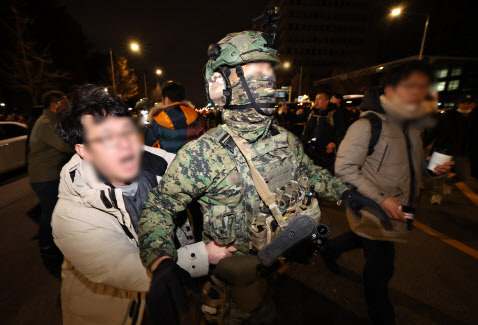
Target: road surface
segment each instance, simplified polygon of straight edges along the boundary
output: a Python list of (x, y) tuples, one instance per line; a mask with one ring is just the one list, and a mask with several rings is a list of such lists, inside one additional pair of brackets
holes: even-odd
[[(478, 235), (478, 181), (474, 180), (464, 184), (469, 191), (454, 187), (451, 195), (445, 198), (442, 206), (434, 206), (429, 203), (430, 193), (426, 191), (422, 193), (418, 212), (418, 220), (423, 226), (412, 231), (409, 244), (397, 245), (396, 254), (396, 272), (391, 282), (390, 295), (396, 310), (398, 324), (478, 324), (478, 254)], [(0, 291), (0, 324), (60, 324), (59, 292), (60, 282), (46, 271), (39, 256), (37, 243), (34, 239), (39, 227), (27, 214), (38, 202), (28, 183), (28, 178), (16, 176), (9, 182), (4, 182), (0, 189), (0, 216), (1, 220), (0, 237), (1, 278)], [(279, 324), (368, 324), (361, 277), (364, 260), (361, 250), (343, 254), (339, 261), (343, 271), (340, 275), (330, 274), (319, 258), (313, 258), (311, 264), (303, 265), (293, 264), (281, 275), (275, 277), (272, 290), (281, 316)], [(348, 230), (342, 207), (338, 207), (335, 203), (325, 201), (321, 203), (325, 222), (330, 224), (333, 237)]]

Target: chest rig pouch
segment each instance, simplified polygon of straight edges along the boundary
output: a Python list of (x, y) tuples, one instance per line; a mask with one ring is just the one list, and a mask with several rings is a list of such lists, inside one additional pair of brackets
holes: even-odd
[(247, 170), (239, 170), (242, 175), (248, 175), (251, 179), (246, 182), (256, 190), (262, 200), (257, 200), (257, 196), (251, 197), (255, 202), (251, 203), (252, 213), (252, 219), (249, 223), (251, 239), (250, 248), (259, 251), (275, 239), (290, 222), (298, 216), (305, 214), (309, 215), (317, 225), (320, 220), (320, 209), (313, 190), (309, 185), (308, 178), (297, 176), (297, 162), (294, 154), (288, 146), (287, 135), (283, 133), (275, 140), (285, 142), (283, 149), (278, 148), (272, 153), (268, 153), (268, 155), (284, 156), (277, 159), (265, 159), (267, 148), (262, 147), (254, 148), (245, 140), (231, 132), (227, 126), (222, 126), (239, 150), (246, 162), (241, 168), (247, 166)]

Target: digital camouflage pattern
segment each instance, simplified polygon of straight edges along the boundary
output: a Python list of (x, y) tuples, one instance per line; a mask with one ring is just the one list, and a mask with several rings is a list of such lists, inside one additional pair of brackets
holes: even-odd
[[(233, 245), (242, 253), (249, 254), (251, 241), (251, 225), (255, 217), (264, 212), (261, 198), (255, 188), (247, 162), (238, 148), (233, 146), (232, 152), (220, 140), (226, 133), (221, 126), (209, 131), (198, 139), (188, 143), (180, 150), (157, 187), (150, 192), (138, 224), (138, 233), (142, 260), (149, 268), (159, 258), (166, 255), (178, 259), (174, 242), (175, 224), (178, 213), (182, 212), (192, 200), (199, 200), (203, 214), (203, 240), (207, 242), (212, 240), (222, 245)], [(294, 180), (306, 177), (320, 197), (326, 197), (333, 200), (340, 200), (341, 195), (347, 187), (341, 179), (332, 176), (328, 171), (317, 166), (305, 155), (299, 139), (283, 128), (272, 126), (273, 116), (262, 115), (251, 107), (246, 106), (250, 103), (242, 84), (238, 79), (234, 69), (231, 69), (232, 97), (231, 105), (245, 105), (240, 109), (224, 109), (223, 114), (224, 122), (233, 133), (248, 141), (252, 162), (273, 192)], [(256, 61), (279, 62), (277, 51), (267, 45), (267, 35), (259, 32), (247, 31), (228, 35), (218, 43), (221, 49), (219, 57), (214, 60), (210, 59), (206, 67), (206, 81), (209, 81), (214, 71), (223, 66), (232, 66)], [(245, 75), (247, 86), (251, 91), (256, 103), (274, 103), (275, 83), (274, 75)]]
[[(260, 137), (266, 133), (272, 122), (273, 116), (258, 114), (251, 106), (240, 111), (226, 109), (222, 111), (224, 121), (232, 131), (250, 142), (256, 141)], [(272, 75), (263, 75), (256, 75), (246, 76), (246, 80), (256, 103), (275, 103), (275, 77)], [(239, 79), (232, 84), (232, 94), (231, 105), (245, 105), (250, 103)], [(273, 113), (274, 107), (268, 109), (264, 108), (265, 112), (272, 110)]]
[[(234, 148), (232, 155), (222, 144), (215, 140), (219, 133), (225, 132), (219, 127), (211, 130), (200, 138), (189, 143), (181, 149), (157, 187), (150, 192), (149, 199), (145, 202), (143, 213), (138, 225), (141, 257), (149, 268), (159, 257), (167, 255), (176, 259), (176, 249), (173, 241), (176, 216), (194, 199), (198, 200), (204, 214), (204, 241), (213, 240), (220, 244), (232, 244), (241, 252), (248, 253), (251, 239), (250, 228), (254, 215), (259, 213), (261, 200), (255, 188), (246, 162), (238, 148)], [(340, 178), (334, 177), (327, 171), (317, 166), (305, 155), (299, 139), (284, 129), (277, 127), (278, 134), (274, 135), (269, 131), (251, 145), (252, 162), (268, 182), (273, 181), (270, 177), (289, 175), (289, 181), (303, 176), (307, 177), (320, 197), (326, 197), (332, 200), (339, 200), (346, 186)]]
[(269, 46), (267, 40), (268, 35), (257, 31), (244, 31), (242, 32), (229, 34), (217, 43), (220, 47), (221, 51), (220, 55), (215, 59), (210, 59), (206, 65), (205, 74), (206, 83), (215, 71), (222, 66), (227, 66), (232, 67), (239, 64), (243, 64), (256, 61), (263, 61), (270, 62), (274, 64), (279, 64), (280, 62), (277, 51)]

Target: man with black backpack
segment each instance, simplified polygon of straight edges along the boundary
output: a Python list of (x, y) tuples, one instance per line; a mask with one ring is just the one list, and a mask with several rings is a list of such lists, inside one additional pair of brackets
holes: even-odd
[[(351, 231), (332, 239), (321, 253), (327, 266), (333, 271), (338, 272), (337, 258), (344, 252), (358, 248), (363, 248), (366, 261), (363, 274), (365, 299), (367, 300), (369, 316), (374, 324), (395, 324), (394, 310), (388, 296), (388, 283), (394, 272), (394, 242), (406, 242), (408, 230), (411, 229), (415, 203), (417, 196), (422, 168), (425, 164), (425, 160), (421, 138), (421, 131), (427, 118), (426, 101), (433, 75), (430, 66), (420, 61), (412, 61), (390, 70), (385, 79), (385, 89), (372, 89), (366, 92), (361, 108), (364, 112), (361, 118), (350, 127), (339, 149), (335, 166), (336, 174), (349, 183), (355, 186), (359, 192), (377, 202), (388, 215), (392, 222), (393, 228), (386, 228), (378, 217), (370, 211), (361, 210), (361, 218), (357, 218), (348, 208), (347, 215)], [(454, 162), (448, 162), (435, 168), (435, 175), (447, 174)]]

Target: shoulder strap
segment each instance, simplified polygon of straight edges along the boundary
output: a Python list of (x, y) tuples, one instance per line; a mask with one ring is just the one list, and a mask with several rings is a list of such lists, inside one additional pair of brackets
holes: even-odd
[(218, 127), (217, 128), (211, 129), (207, 131), (204, 135), (206, 137), (218, 143), (224, 147), (231, 153), (233, 152), (236, 145), (232, 138), (231, 137), (228, 132), (225, 131)]
[(369, 156), (374, 153), (374, 149), (379, 140), (382, 129), (382, 120), (377, 115), (373, 113), (369, 113), (362, 117), (364, 119), (370, 120), (369, 121), (371, 125), (371, 137), (369, 143), (368, 149), (367, 156)]
[(258, 193), (262, 200), (266, 203), (279, 226), (283, 229), (286, 227), (286, 223), (276, 203), (275, 196), (270, 190), (267, 185), (265, 181), (253, 164), (251, 160), (250, 151), (249, 145), (245, 139), (243, 139), (232, 132), (230, 130), (227, 126), (223, 126), (224, 130), (229, 134), (235, 143), (237, 147), (243, 155), (250, 169), (254, 185)]

